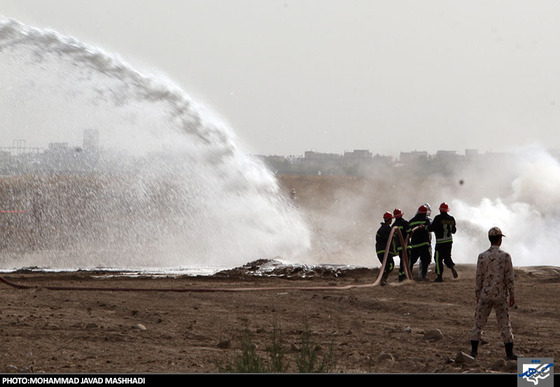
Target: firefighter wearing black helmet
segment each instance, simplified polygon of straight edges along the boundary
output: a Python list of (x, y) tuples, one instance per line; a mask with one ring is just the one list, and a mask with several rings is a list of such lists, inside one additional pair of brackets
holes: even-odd
[(430, 233), (428, 230), (432, 220), (428, 217), (428, 207), (425, 205), (421, 205), (418, 210), (417, 213), (409, 222), (411, 229), (416, 229), (411, 236), (409, 247), (410, 248), (409, 261), (411, 272), (415, 263), (420, 259), (418, 278), (426, 280), (428, 267), (431, 261), (431, 242)]
[(449, 213), (449, 206), (444, 202), (439, 206), (440, 214), (435, 217), (428, 229), (435, 233), (436, 239), (435, 252), (434, 257), (436, 268), (436, 273), (437, 277), (435, 282), (442, 282), (443, 280), (442, 273), (443, 275), (444, 265), (451, 269), (454, 278), (458, 278), (458, 274), (454, 266), (455, 265), (451, 257), (453, 238), (453, 234), (456, 233), (456, 223), (454, 218)]

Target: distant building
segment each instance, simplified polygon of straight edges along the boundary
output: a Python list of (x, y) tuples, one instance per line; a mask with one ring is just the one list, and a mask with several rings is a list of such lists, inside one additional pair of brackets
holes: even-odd
[(321, 161), (326, 160), (336, 160), (341, 158), (342, 157), (338, 154), (326, 153), (320, 153), (312, 151), (306, 151), (304, 154), (304, 159), (309, 160), (319, 160)]
[(468, 159), (473, 159), (478, 157), (479, 155), (479, 151), (476, 149), (466, 149), (465, 152), (465, 157)]
[(93, 173), (97, 171), (101, 156), (101, 151), (99, 145), (99, 132), (95, 129), (84, 130), (83, 147), (70, 146), (67, 142), (55, 142), (49, 143), (46, 149), (34, 147), (27, 147), (24, 139), (14, 140), (11, 147), (4, 147), (0, 148), (0, 175), (11, 175), (35, 173), (42, 174), (58, 173), (67, 174), (76, 174)]
[(351, 152), (345, 152), (344, 155), (344, 159), (349, 160), (369, 160), (373, 158), (373, 157), (372, 153), (368, 150), (355, 150)]
[(448, 160), (454, 160), (458, 158), (458, 155), (456, 151), (450, 151), (442, 150), (438, 150), (435, 155), (436, 160), (437, 159)]
[(421, 161), (426, 161), (428, 158), (428, 152), (426, 151), (414, 151), (412, 152), (401, 152), (400, 155), (399, 159), (401, 163), (411, 163)]

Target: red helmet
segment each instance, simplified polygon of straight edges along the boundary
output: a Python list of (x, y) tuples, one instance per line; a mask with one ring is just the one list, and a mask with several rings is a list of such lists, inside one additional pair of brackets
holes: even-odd
[(443, 202), (443, 204), (442, 202), (439, 208), (440, 212), (449, 212), (449, 207), (447, 203)]
[(427, 214), (428, 212), (428, 208), (424, 205), (423, 205), (419, 207), (418, 212), (420, 214)]
[(393, 217), (393, 215), (389, 212), (388, 211), (384, 213), (383, 218), (385, 220), (394, 218)]
[(403, 216), (403, 212), (399, 209), (395, 209), (393, 212), (394, 217), (397, 218), (401, 218)]

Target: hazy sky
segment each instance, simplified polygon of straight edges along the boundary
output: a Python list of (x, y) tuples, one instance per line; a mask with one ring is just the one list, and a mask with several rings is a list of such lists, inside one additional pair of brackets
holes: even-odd
[(461, 153), (469, 147), (484, 151), (500, 151), (537, 142), (560, 149), (560, 1), (468, 0), (355, 1), (349, 0), (65, 0), (0, 0), (0, 15), (40, 28), (49, 28), (117, 54), (136, 69), (161, 74), (174, 81), (194, 99), (208, 106), (230, 125), (252, 153), (294, 155), (309, 150), (338, 153), (355, 149), (368, 149), (375, 153), (398, 155), (400, 150), (456, 150)]

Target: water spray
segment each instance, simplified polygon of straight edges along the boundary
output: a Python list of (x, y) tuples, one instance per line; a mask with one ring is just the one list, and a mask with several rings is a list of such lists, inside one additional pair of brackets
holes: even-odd
[[(279, 257), (289, 259), (303, 253), (310, 245), (310, 232), (300, 212), (284, 198), (277, 179), (261, 161), (245, 152), (232, 130), (205, 107), (194, 101), (179, 87), (163, 77), (137, 70), (115, 55), (54, 31), (34, 28), (12, 20), (0, 19), (0, 116), (7, 133), (31, 141), (50, 142), (45, 151), (14, 156), (14, 168), (2, 182), (5, 187), (0, 194), (3, 205), (15, 208), (23, 203), (32, 207), (31, 214), (10, 222), (2, 255), (2, 269), (12, 269), (28, 265), (60, 270), (100, 268), (149, 270), (155, 268), (170, 270), (226, 269), (259, 259)], [(62, 145), (79, 141), (84, 138), (84, 148)]]
[[(105, 287), (56, 286), (43, 286), (44, 289), (58, 291), (102, 291), (125, 292), (190, 292), (197, 293), (220, 292), (229, 292), (233, 293), (238, 292), (261, 291), (308, 291), (347, 290), (359, 288), (370, 288), (380, 285), (387, 262), (391, 244), (396, 233), (403, 247), (402, 262), (400, 264), (405, 266), (405, 273), (408, 281), (412, 281), (412, 274), (409, 265), (408, 256), (406, 252), (407, 248), (407, 240), (403, 236), (401, 230), (396, 226), (391, 228), (381, 268), (380, 269), (376, 281), (369, 284), (357, 284), (342, 286), (325, 286), (285, 287), (281, 286), (267, 287), (246, 287), (224, 288), (187, 287), (179, 288), (151, 288), (147, 287), (139, 288)], [(39, 286), (18, 284), (0, 276), (0, 282), (17, 289), (35, 289)], [(411, 230), (411, 235), (422, 226), (417, 226)]]

